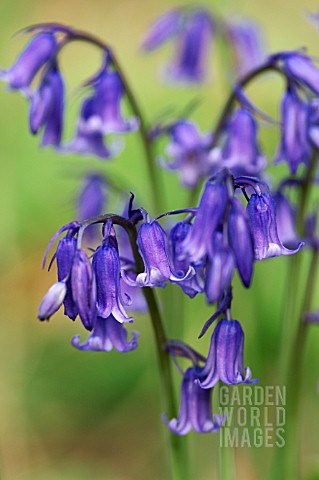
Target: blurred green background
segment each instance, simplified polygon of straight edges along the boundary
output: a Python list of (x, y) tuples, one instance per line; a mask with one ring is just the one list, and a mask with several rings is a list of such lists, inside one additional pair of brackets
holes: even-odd
[[(58, 155), (51, 149), (39, 150), (39, 139), (30, 137), (27, 124), (27, 103), (19, 94), (9, 92), (1, 85), (0, 144), (1, 174), (1, 247), (0, 396), (0, 480), (74, 480), (141, 480), (166, 478), (163, 430), (159, 397), (159, 384), (152, 333), (147, 317), (136, 316), (134, 327), (141, 332), (138, 350), (128, 354), (79, 352), (70, 345), (70, 338), (77, 333), (85, 334), (78, 321), (73, 324), (59, 313), (48, 323), (40, 324), (36, 319), (38, 304), (55, 277), (55, 270), (49, 273), (41, 271), (41, 258), (49, 238), (60, 226), (74, 218), (74, 204), (81, 176), (88, 170), (106, 171), (136, 193), (138, 202), (146, 208), (150, 192), (147, 181), (141, 145), (137, 135), (128, 137), (126, 150), (115, 160), (103, 163), (94, 159)], [(203, 100), (192, 115), (204, 132), (213, 124), (229, 90), (229, 81), (223, 72), (224, 58), (219, 44), (214, 47), (211, 59), (210, 79), (202, 88), (165, 86), (158, 80), (161, 67), (171, 54), (169, 45), (149, 56), (140, 55), (138, 48), (144, 32), (155, 17), (176, 4), (169, 0), (67, 1), (2, 0), (0, 4), (0, 66), (9, 67), (25, 42), (24, 36), (13, 38), (13, 34), (25, 26), (39, 22), (58, 21), (95, 33), (113, 46), (148, 120), (153, 120), (161, 109), (172, 106), (180, 109), (196, 96)], [(282, 309), (285, 276), (289, 256), (257, 264), (252, 288), (246, 292), (236, 278), (233, 315), (240, 320), (246, 333), (245, 362), (264, 385), (276, 384)], [(224, 1), (201, 1), (201, 5), (222, 16), (238, 13), (260, 22), (270, 52), (307, 46), (311, 55), (319, 56), (319, 32), (305, 17), (318, 8), (317, 2), (292, 0)], [(303, 472), (305, 480), (319, 479), (319, 400), (316, 386), (319, 375), (318, 352), (319, 331), (312, 329), (306, 351), (303, 412)], [(71, 44), (62, 56), (62, 67), (68, 87), (68, 131), (71, 135), (78, 106), (76, 87), (98, 67), (99, 55), (95, 50), (82, 44)], [(201, 297), (192, 301), (186, 299), (183, 315), (172, 307), (164, 311), (167, 329), (172, 337), (181, 336), (205, 354), (209, 339), (197, 340), (198, 331), (211, 312)], [(218, 435), (189, 434), (188, 443), (194, 480), (217, 479)], [(252, 449), (239, 448), (236, 452), (237, 479), (259, 479), (273, 453), (270, 448)], [(283, 90), (283, 83), (268, 76), (249, 91), (260, 107), (278, 119), (278, 101)], [(187, 197), (175, 175), (158, 171), (163, 187), (163, 201), (166, 209), (182, 207)], [(262, 143), (269, 159), (273, 158), (278, 142), (276, 127), (263, 126)], [(175, 306), (181, 297), (178, 287), (170, 286), (167, 295)]]

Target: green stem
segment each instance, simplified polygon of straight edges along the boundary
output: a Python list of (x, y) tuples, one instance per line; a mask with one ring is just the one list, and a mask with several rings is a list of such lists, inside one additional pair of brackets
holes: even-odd
[[(220, 443), (219, 447), (218, 464), (218, 480), (235, 480), (235, 468), (234, 453), (234, 449), (230, 446), (225, 446)], [(223, 433), (223, 426), (219, 433), (221, 440)], [(220, 389), (223, 384), (219, 384), (218, 388)], [(221, 411), (223, 408), (221, 404), (220, 404)], [(219, 397), (220, 399), (220, 394)]]

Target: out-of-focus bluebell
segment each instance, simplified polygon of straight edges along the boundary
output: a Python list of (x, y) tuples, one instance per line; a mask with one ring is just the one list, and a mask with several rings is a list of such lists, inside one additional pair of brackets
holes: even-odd
[(270, 59), (270, 63), (272, 63), (279, 67), (285, 74), (290, 81), (296, 82), (300, 85), (308, 88), (318, 95), (319, 95), (319, 70), (312, 61), (312, 59), (304, 53), (296, 51), (289, 51), (287, 52), (281, 52), (271, 56)]
[(56, 313), (63, 303), (67, 290), (65, 282), (57, 282), (50, 287), (43, 299), (39, 307), (38, 316), (39, 320), (47, 320), (55, 313)]
[(232, 18), (229, 20), (227, 19), (225, 23), (225, 28), (231, 50), (232, 58), (235, 69), (237, 73), (238, 77), (242, 77), (262, 64), (265, 59), (265, 51), (263, 38), (262, 38), (260, 26), (253, 21), (242, 18)]
[[(179, 274), (180, 273), (187, 272), (190, 266), (190, 262), (187, 258), (182, 256), (182, 244), (188, 234), (189, 230), (193, 228), (192, 224), (186, 221), (184, 222), (178, 222), (171, 230), (169, 236), (169, 242), (172, 260), (175, 271)], [(193, 267), (195, 272), (194, 276), (185, 280), (181, 281), (177, 283), (190, 298), (194, 298), (198, 293), (202, 293), (204, 291), (203, 276), (203, 269), (198, 267)]]
[(77, 307), (79, 315), (84, 326), (88, 330), (92, 330), (95, 324), (97, 314), (96, 307), (96, 282), (94, 273), (89, 259), (86, 253), (83, 249), (78, 249), (75, 253), (72, 269), (71, 276), (72, 293), (74, 301)]
[(133, 331), (132, 333), (132, 337), (129, 341), (128, 338), (126, 327), (115, 319), (111, 314), (108, 318), (103, 318), (98, 316), (94, 328), (92, 332), (84, 343), (80, 344), (80, 335), (76, 335), (72, 340), (72, 345), (81, 350), (97, 351), (110, 352), (113, 348), (119, 352), (123, 353), (131, 351), (137, 348), (138, 333)]
[(21, 53), (12, 67), (7, 70), (0, 70), (0, 80), (7, 82), (10, 88), (20, 90), (28, 96), (31, 94), (30, 86), (36, 74), (45, 63), (51, 60), (55, 57), (57, 50), (57, 42), (55, 37), (52, 33), (46, 32), (42, 32), (34, 36), (33, 36), (25, 48)]
[(235, 265), (234, 257), (231, 249), (228, 244), (228, 238), (225, 240), (222, 232), (215, 232), (212, 237), (207, 259), (205, 277), (205, 292), (208, 303), (214, 303), (221, 298), (224, 292), (229, 286), (233, 276)]
[[(85, 177), (78, 196), (77, 203), (77, 219), (80, 221), (102, 214), (104, 210), (107, 199), (107, 192), (108, 188), (106, 179), (103, 175), (96, 173), (88, 173)], [(92, 225), (85, 229), (85, 235), (87, 240), (91, 241), (95, 240), (97, 236), (96, 234), (99, 227), (98, 225)]]
[(197, 376), (200, 387), (204, 389), (212, 389), (220, 379), (224, 384), (254, 383), (258, 381), (252, 378), (251, 370), (247, 368), (244, 374), (243, 360), (244, 348), (244, 333), (240, 324), (237, 320), (222, 319), (217, 324), (213, 332), (206, 362), (204, 367), (196, 367)]
[(199, 386), (196, 373), (195, 368), (191, 367), (184, 373), (181, 388), (181, 397), (178, 418), (167, 421), (166, 416), (163, 419), (171, 431), (179, 435), (186, 435), (191, 429), (198, 433), (202, 433), (215, 432), (219, 430), (223, 424), (224, 418), (217, 415), (212, 415), (212, 389), (204, 389)]
[(164, 159), (160, 158), (160, 164), (165, 168), (179, 171), (182, 184), (186, 187), (193, 187), (197, 185), (200, 179), (210, 174), (212, 169), (209, 159), (208, 148), (212, 140), (212, 134), (200, 135), (196, 125), (192, 122), (185, 120), (180, 120), (172, 125), (169, 129), (171, 140), (166, 149), (166, 153), (173, 160), (169, 163)]
[(228, 241), (233, 253), (236, 264), (241, 280), (246, 287), (249, 287), (252, 278), (254, 257), (254, 248), (248, 215), (242, 203), (237, 198), (233, 197), (230, 204), (228, 222)]
[(258, 130), (256, 120), (250, 111), (243, 106), (235, 110), (224, 127), (224, 131), (225, 137), (224, 144), (221, 148), (217, 147), (211, 152), (211, 156), (214, 161), (219, 163), (220, 168), (228, 168), (234, 176), (244, 175), (251, 176), (259, 176), (266, 165), (266, 159), (262, 154), (258, 143), (257, 136)]
[(257, 260), (283, 255), (290, 255), (296, 253), (302, 247), (303, 243), (301, 241), (295, 250), (290, 250), (283, 245), (278, 236), (276, 218), (275, 204), (273, 199), (269, 193), (266, 192), (262, 194), (252, 194), (247, 205), (247, 210), (249, 215), (254, 242), (255, 258)]
[(43, 146), (49, 145), (60, 146), (63, 129), (64, 90), (63, 80), (55, 62), (52, 62), (45, 72), (39, 86), (31, 96), (29, 115), (29, 122), (31, 133), (36, 134), (41, 129), (43, 129), (43, 134), (41, 144)]
[(153, 24), (148, 32), (142, 45), (145, 51), (153, 50), (161, 45), (167, 40), (174, 38), (175, 42), (175, 49), (173, 58), (167, 68), (167, 73), (170, 80), (177, 81), (195, 83), (203, 81), (205, 76), (210, 44), (215, 30), (212, 17), (206, 10), (198, 8), (188, 8), (187, 7), (174, 10), (169, 12), (158, 21)]
[(308, 128), (309, 106), (298, 94), (297, 89), (292, 85), (290, 85), (282, 100), (281, 107), (281, 141), (278, 152), (276, 156), (275, 163), (287, 160), (291, 173), (295, 174), (298, 168), (301, 163), (308, 165), (310, 160), (311, 150), (308, 137)]
[(276, 220), (278, 236), (284, 244), (291, 248), (293, 248), (300, 242), (300, 238), (297, 233), (296, 226), (296, 210), (291, 204), (286, 196), (279, 190), (274, 196), (274, 200), (276, 207)]

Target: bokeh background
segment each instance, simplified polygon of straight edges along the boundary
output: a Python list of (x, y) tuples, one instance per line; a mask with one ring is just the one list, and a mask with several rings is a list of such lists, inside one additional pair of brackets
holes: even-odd
[[(52, 150), (38, 148), (39, 139), (30, 137), (27, 124), (27, 103), (19, 94), (8, 92), (1, 84), (0, 93), (1, 236), (0, 317), (0, 480), (103, 480), (166, 479), (164, 442), (155, 351), (149, 322), (146, 316), (136, 316), (135, 328), (141, 332), (139, 349), (128, 354), (79, 352), (70, 345), (70, 339), (77, 333), (85, 335), (78, 321), (73, 323), (59, 313), (48, 323), (40, 323), (36, 320), (38, 304), (55, 277), (54, 269), (49, 273), (41, 270), (41, 259), (48, 240), (55, 230), (75, 217), (74, 205), (82, 176), (88, 171), (105, 171), (136, 193), (138, 202), (148, 209), (150, 190), (143, 161), (143, 152), (138, 135), (128, 136), (126, 149), (119, 158), (108, 162), (74, 156), (60, 156)], [(192, 115), (204, 132), (212, 126), (229, 90), (230, 80), (225, 72), (223, 51), (218, 44), (213, 48), (209, 81), (201, 88), (165, 86), (160, 82), (161, 70), (171, 54), (169, 44), (150, 56), (141, 55), (138, 48), (144, 32), (155, 17), (176, 4), (170, 0), (69, 1), (55, 0), (0, 0), (0, 66), (8, 67), (25, 43), (24, 36), (12, 38), (24, 26), (39, 22), (58, 21), (95, 33), (113, 46), (149, 122), (166, 106), (181, 109), (195, 97), (202, 100)], [(283, 302), (290, 302), (285, 296), (285, 276), (289, 257), (265, 261), (256, 266), (253, 287), (246, 292), (236, 279), (234, 291), (234, 317), (240, 320), (246, 333), (245, 364), (250, 366), (263, 385), (275, 385), (278, 381), (278, 360)], [(307, 14), (319, 8), (316, 1), (283, 0), (237, 1), (204, 0), (200, 3), (223, 17), (236, 13), (259, 21), (269, 52), (307, 46), (312, 55), (319, 57), (319, 30), (307, 20)], [(302, 459), (303, 478), (311, 480), (319, 479), (319, 401), (317, 389), (319, 374), (318, 350), (319, 332), (313, 328), (307, 346), (304, 382)], [(171, 285), (165, 295), (171, 298), (171, 306), (164, 311), (166, 325), (171, 337), (182, 337), (205, 354), (208, 339), (196, 340), (201, 326), (211, 313), (202, 298), (185, 301), (183, 310), (174, 308), (182, 298), (178, 288)], [(62, 56), (62, 68), (68, 87), (68, 129), (71, 136), (78, 105), (78, 85), (98, 67), (99, 56), (95, 49), (81, 44), (71, 44)], [(187, 442), (194, 480), (217, 479), (218, 436), (189, 434)], [(237, 479), (260, 479), (266, 468), (274, 449), (239, 448), (235, 451)], [(278, 119), (278, 101), (283, 91), (282, 82), (270, 76), (249, 90), (259, 106)], [(166, 209), (183, 207), (187, 197), (175, 175), (159, 172)], [(265, 125), (262, 129), (262, 144), (271, 162), (277, 147), (278, 134), (273, 126)], [(275, 172), (286, 172), (285, 167), (279, 167)], [(118, 207), (116, 198), (110, 208)]]

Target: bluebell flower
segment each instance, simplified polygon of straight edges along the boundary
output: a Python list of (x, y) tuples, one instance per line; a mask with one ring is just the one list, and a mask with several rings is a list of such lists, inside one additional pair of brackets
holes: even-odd
[(65, 282), (58, 282), (51, 286), (46, 294), (43, 299), (39, 307), (38, 316), (39, 320), (48, 320), (52, 315), (58, 311), (62, 304), (64, 300), (67, 290)]
[(118, 72), (105, 69), (93, 80), (92, 85), (94, 88), (94, 93), (91, 99), (91, 105), (90, 114), (83, 121), (83, 126), (87, 132), (99, 132), (104, 134), (109, 133), (119, 133), (138, 130), (139, 124), (138, 120), (134, 117), (128, 119), (124, 119), (122, 111), (122, 102), (125, 92), (123, 83), (120, 75)]
[(244, 175), (251, 176), (256, 176), (260, 175), (266, 164), (266, 160), (260, 150), (257, 139), (257, 132), (258, 132), (256, 120), (250, 111), (243, 107), (241, 107), (234, 111), (225, 128), (226, 140), (222, 148), (216, 148), (211, 152), (212, 157), (220, 163), (221, 167), (230, 169), (234, 176)]
[(212, 139), (212, 135), (200, 135), (196, 126), (193, 122), (182, 120), (172, 125), (169, 130), (171, 137), (171, 141), (167, 147), (166, 152), (168, 156), (172, 158), (172, 162), (168, 163), (164, 160), (160, 159), (160, 164), (165, 168), (179, 171), (182, 184), (187, 187), (194, 187), (202, 177), (207, 176), (210, 172), (212, 167), (209, 160), (208, 149)]
[(120, 148), (119, 143), (114, 143), (109, 147), (106, 146), (104, 142), (104, 136), (99, 129), (100, 128), (94, 129), (87, 125), (87, 120), (92, 117), (92, 114), (95, 110), (95, 97), (91, 97), (86, 99), (83, 103), (77, 125), (77, 129), (75, 137), (67, 144), (60, 148), (62, 152), (73, 152), (85, 155), (92, 155), (104, 159), (110, 158), (119, 152)]
[[(104, 210), (107, 199), (107, 182), (102, 174), (94, 173), (88, 173), (85, 177), (78, 196), (77, 203), (77, 219), (80, 221), (102, 214)], [(84, 234), (87, 241), (92, 241), (96, 240), (99, 227), (98, 225), (91, 225), (86, 229)]]
[(168, 40), (177, 35), (181, 26), (181, 22), (183, 15), (182, 9), (175, 8), (163, 14), (157, 19), (153, 23), (150, 27), (142, 42), (141, 46), (143, 50), (148, 51), (152, 51), (160, 46)]
[[(169, 236), (169, 242), (172, 261), (175, 271), (183, 273), (189, 270), (190, 263), (187, 257), (181, 257), (182, 253), (182, 245), (189, 232), (194, 227), (189, 222), (185, 221), (186, 222), (178, 222), (171, 230)], [(202, 293), (204, 291), (203, 276), (203, 269), (198, 267), (193, 267), (195, 272), (194, 276), (177, 283), (182, 289), (190, 298), (194, 298), (198, 293)]]
[(267, 192), (262, 194), (252, 194), (249, 200), (247, 207), (254, 241), (255, 259), (260, 260), (271, 257), (283, 255), (290, 255), (296, 253), (302, 247), (303, 243), (301, 242), (295, 250), (290, 250), (284, 246), (279, 239), (277, 230), (275, 204), (271, 196)]
[(77, 247), (77, 242), (73, 235), (71, 230), (65, 237), (63, 237), (60, 239), (55, 253), (57, 265), (58, 280), (60, 282), (64, 281), (66, 283), (67, 291), (64, 300), (64, 314), (74, 321), (77, 316), (78, 310), (73, 297), (71, 283), (71, 273), (74, 259)]
[(97, 296), (96, 307), (97, 305), (98, 317), (107, 318), (111, 315), (119, 322), (133, 321), (133, 319), (127, 315), (124, 309), (120, 288), (120, 259), (117, 251), (111, 243), (108, 236), (103, 241), (102, 245), (98, 247), (93, 256), (93, 268), (96, 280)]
[(167, 40), (174, 39), (175, 43), (175, 50), (173, 58), (168, 66), (167, 71), (169, 78), (175, 81), (188, 82), (202, 82), (206, 73), (206, 68), (210, 44), (214, 33), (214, 27), (213, 20), (209, 13), (203, 9), (192, 8), (194, 9), (181, 8), (169, 11), (153, 24), (147, 34), (143, 43), (144, 50), (150, 51), (160, 46)]
[(31, 98), (29, 116), (29, 122), (31, 133), (36, 134), (40, 129), (44, 129), (41, 143), (42, 146), (49, 145), (60, 146), (63, 128), (64, 89), (63, 80), (55, 62), (53, 62), (47, 69), (37, 90), (32, 94)]
[(181, 397), (178, 418), (167, 421), (164, 415), (164, 422), (166, 423), (170, 430), (179, 435), (186, 435), (191, 429), (198, 433), (202, 433), (215, 432), (219, 430), (223, 424), (224, 418), (217, 415), (212, 415), (212, 389), (204, 389), (200, 387), (197, 379), (197, 375), (194, 367), (190, 367), (184, 374), (181, 387)]
[(29, 96), (31, 92), (30, 87), (31, 83), (36, 74), (45, 63), (53, 59), (57, 51), (57, 44), (54, 34), (47, 32), (37, 34), (31, 39), (14, 64), (9, 70), (0, 70), (0, 80), (6, 81), (11, 89), (18, 89)]
[(211, 247), (213, 235), (223, 218), (225, 211), (227, 200), (227, 190), (223, 184), (217, 183), (207, 182), (201, 197), (193, 226), (186, 237), (182, 245), (182, 251), (183, 255), (189, 256), (190, 261), (195, 263), (200, 263), (204, 258)]
[(95, 324), (97, 315), (96, 302), (96, 282), (94, 273), (89, 259), (85, 251), (81, 249), (77, 249), (75, 254), (72, 267), (71, 280), (73, 298), (78, 310), (79, 315), (84, 326), (88, 330), (92, 330)]
[(231, 49), (232, 57), (235, 69), (239, 77), (242, 77), (262, 64), (265, 58), (264, 44), (260, 30), (260, 26), (251, 20), (243, 19), (235, 19), (227, 20), (225, 25), (226, 29), (226, 34), (228, 38)]
[(297, 172), (298, 168), (301, 163), (308, 165), (309, 163), (311, 153), (311, 149), (308, 137), (308, 117), (309, 109), (308, 104), (301, 99), (297, 92), (296, 88), (290, 85), (281, 103), (281, 141), (275, 161), (277, 163), (284, 160), (288, 163), (291, 173), (295, 174)]
[(132, 331), (132, 338), (128, 340), (127, 335), (127, 331), (124, 325), (119, 322), (111, 315), (107, 318), (103, 318), (98, 316), (93, 330), (86, 341), (82, 344), (80, 344), (80, 335), (76, 335), (72, 340), (72, 345), (81, 350), (97, 351), (110, 352), (113, 348), (119, 352), (128, 352), (136, 349), (138, 345), (137, 341), (139, 333)]
[(205, 292), (208, 303), (214, 303), (221, 298), (224, 292), (229, 286), (233, 276), (235, 265), (234, 257), (232, 251), (229, 246), (227, 240), (225, 244), (223, 233), (219, 232), (215, 232), (211, 240), (211, 245), (208, 251), (208, 256), (206, 265), (205, 280)]
[(272, 62), (279, 65), (282, 69), (290, 81), (294, 81), (312, 90), (315, 94), (319, 95), (319, 70), (307, 55), (301, 52), (295, 51), (289, 52), (281, 52), (272, 56), (271, 58)]
[(276, 220), (278, 236), (284, 244), (292, 248), (299, 243), (300, 239), (297, 233), (296, 226), (296, 210), (291, 204), (286, 196), (280, 191), (279, 191), (274, 195), (274, 199), (276, 207)]
[(225, 384), (254, 383), (258, 380), (250, 378), (252, 375), (249, 367), (244, 374), (243, 362), (244, 342), (244, 333), (240, 324), (237, 320), (232, 320), (222, 319), (217, 324), (213, 332), (206, 362), (204, 367), (196, 367), (196, 373), (200, 387), (204, 389), (212, 389), (220, 379)]
[(254, 257), (254, 246), (248, 215), (242, 203), (237, 198), (233, 197), (230, 204), (228, 222), (228, 241), (233, 253), (236, 264), (241, 280), (246, 287), (249, 287), (252, 278)]
[(144, 263), (145, 271), (138, 274), (134, 282), (122, 270), (122, 275), (125, 281), (130, 285), (134, 285), (154, 287), (160, 287), (165, 288), (167, 279), (173, 283), (184, 281), (194, 275), (194, 269), (190, 266), (186, 272), (176, 272), (173, 265), (170, 255), (167, 234), (157, 221), (150, 222), (147, 218), (147, 222), (141, 225), (138, 232), (137, 243), (139, 251)]
[(168, 71), (169, 77), (177, 81), (184, 81), (194, 83), (202, 82), (206, 74), (206, 68), (208, 61), (209, 47), (213, 36), (214, 30), (213, 22), (209, 13), (204, 10), (195, 10), (185, 18), (181, 29), (176, 41), (177, 42), (175, 56), (169, 66)]

